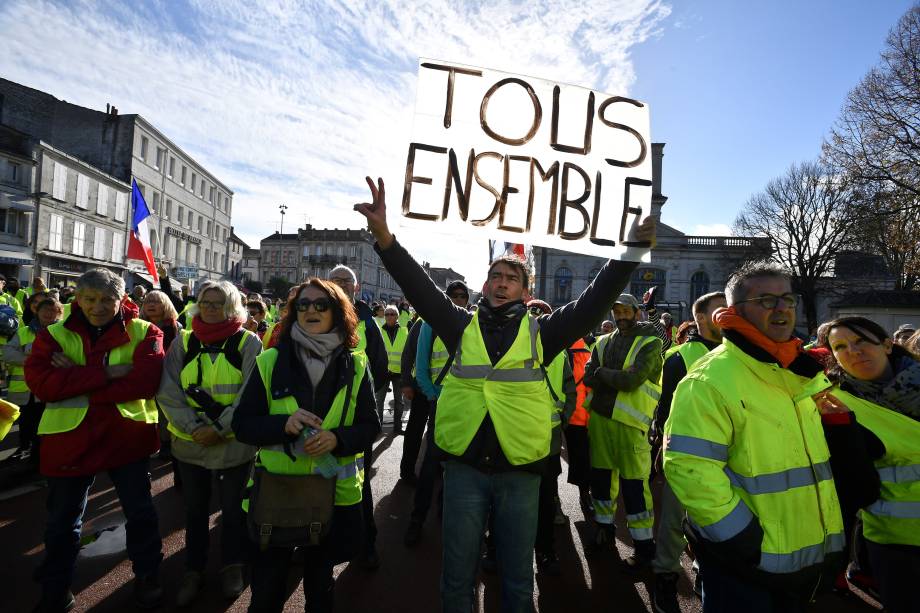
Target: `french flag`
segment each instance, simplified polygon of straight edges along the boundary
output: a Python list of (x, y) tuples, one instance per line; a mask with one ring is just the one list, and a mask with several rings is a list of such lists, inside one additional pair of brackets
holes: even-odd
[(149, 238), (149, 232), (147, 222), (150, 212), (135, 180), (132, 179), (132, 231), (128, 243), (127, 258), (142, 260), (146, 264), (147, 271), (153, 278), (155, 283), (159, 282), (155, 261)]

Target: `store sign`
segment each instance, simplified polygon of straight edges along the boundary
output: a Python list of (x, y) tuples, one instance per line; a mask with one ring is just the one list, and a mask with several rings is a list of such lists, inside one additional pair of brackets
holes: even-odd
[(175, 278), (180, 279), (197, 279), (199, 275), (199, 269), (196, 267), (179, 266), (174, 269), (174, 274)]
[(166, 230), (166, 234), (172, 235), (185, 240), (191, 243), (196, 244), (201, 244), (201, 239), (199, 238), (170, 226), (168, 226)]

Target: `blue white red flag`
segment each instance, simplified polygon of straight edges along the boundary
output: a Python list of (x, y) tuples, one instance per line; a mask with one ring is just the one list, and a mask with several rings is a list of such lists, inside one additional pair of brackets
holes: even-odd
[(149, 209), (137, 185), (136, 181), (132, 179), (132, 229), (128, 243), (127, 257), (143, 261), (149, 274), (153, 277), (155, 283), (159, 282), (153, 253), (150, 243), (147, 219), (150, 215)]
[(535, 274), (535, 263), (532, 248), (530, 245), (493, 240), (489, 240), (489, 261), (492, 262), (497, 258), (506, 255), (511, 255), (519, 257), (524, 263), (532, 278)]

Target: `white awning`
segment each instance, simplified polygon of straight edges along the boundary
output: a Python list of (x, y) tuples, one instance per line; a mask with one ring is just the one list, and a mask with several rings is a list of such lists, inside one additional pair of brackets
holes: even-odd
[(13, 264), (34, 264), (34, 259), (29, 251), (22, 251), (0, 250), (0, 263)]

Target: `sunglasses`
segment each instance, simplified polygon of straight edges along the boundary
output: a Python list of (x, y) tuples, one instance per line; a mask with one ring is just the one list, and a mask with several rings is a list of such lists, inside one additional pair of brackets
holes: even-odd
[(314, 300), (304, 299), (300, 299), (295, 302), (295, 307), (298, 312), (307, 312), (312, 305), (316, 313), (325, 312), (331, 308), (332, 304), (328, 298), (318, 298)]

